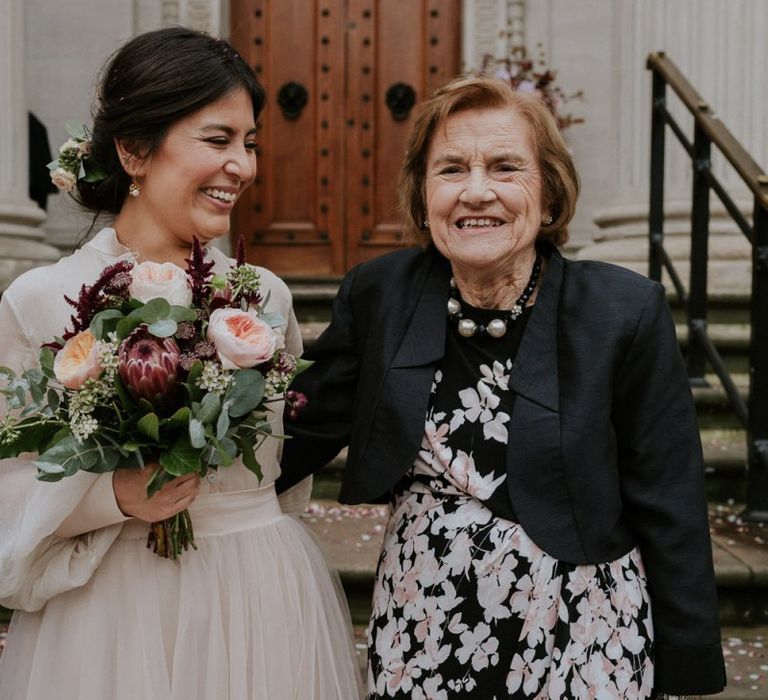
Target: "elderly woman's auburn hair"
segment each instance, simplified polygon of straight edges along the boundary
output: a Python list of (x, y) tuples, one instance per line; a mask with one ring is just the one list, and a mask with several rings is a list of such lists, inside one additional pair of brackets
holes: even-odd
[(487, 77), (464, 77), (452, 81), (439, 89), (422, 105), (406, 146), (406, 154), (400, 174), (399, 188), (401, 207), (404, 213), (406, 238), (413, 242), (423, 244), (429, 242), (430, 236), (424, 225), (427, 215), (425, 196), (426, 164), (428, 152), (433, 136), (450, 115), (470, 109), (508, 107), (521, 116), (531, 129), (534, 142), (533, 147), (541, 169), (543, 205), (548, 207), (553, 220), (549, 225), (541, 225), (539, 235), (559, 246), (564, 244), (568, 237), (568, 225), (574, 214), (580, 187), (578, 175), (554, 118), (544, 102), (532, 94), (516, 92), (509, 83), (499, 79)]

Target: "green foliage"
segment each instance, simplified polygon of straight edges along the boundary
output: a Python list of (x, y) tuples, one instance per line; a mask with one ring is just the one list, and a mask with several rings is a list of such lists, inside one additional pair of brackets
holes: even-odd
[(231, 418), (239, 418), (247, 415), (258, 408), (264, 396), (265, 382), (263, 375), (255, 369), (240, 369), (235, 372), (233, 380), (225, 395), (225, 400), (229, 405), (229, 414)]

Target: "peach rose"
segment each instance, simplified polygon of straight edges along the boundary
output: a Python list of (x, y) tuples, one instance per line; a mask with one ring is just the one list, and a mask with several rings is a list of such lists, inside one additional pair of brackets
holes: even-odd
[(64, 387), (75, 390), (80, 389), (89, 378), (96, 378), (102, 373), (102, 368), (99, 362), (96, 340), (92, 333), (88, 330), (84, 330), (67, 340), (63, 348), (56, 354), (53, 369), (55, 377)]
[(270, 359), (278, 348), (282, 347), (283, 336), (280, 330), (272, 328), (253, 311), (244, 311), (233, 308), (221, 308), (213, 311), (210, 317), (207, 336), (214, 344), (223, 367), (230, 370), (253, 367)]
[(192, 301), (192, 292), (186, 272), (178, 266), (170, 262), (160, 263), (145, 261), (134, 266), (131, 272), (132, 280), (129, 290), (130, 296), (145, 303), (155, 298), (164, 298), (170, 305), (189, 306)]

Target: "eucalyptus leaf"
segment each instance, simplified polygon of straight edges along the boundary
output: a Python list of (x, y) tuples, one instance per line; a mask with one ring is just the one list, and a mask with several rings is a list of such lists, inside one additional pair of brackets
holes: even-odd
[(216, 440), (214, 437), (213, 442), (216, 449), (217, 464), (224, 466), (229, 466), (234, 462), (234, 458), (237, 453), (237, 447), (233, 440), (226, 438), (222, 441)]
[(205, 428), (202, 422), (194, 417), (189, 420), (189, 437), (192, 446), (197, 449), (201, 449), (205, 447), (207, 441), (205, 432)]
[(175, 334), (177, 330), (177, 322), (169, 318), (164, 318), (149, 324), (147, 330), (153, 335), (160, 338), (166, 338)]
[(102, 473), (114, 471), (117, 467), (120, 460), (120, 452), (115, 447), (107, 446), (102, 446), (102, 447), (99, 457), (92, 466), (85, 470), (94, 473)]
[(38, 460), (35, 463), (35, 465), (39, 471), (48, 474), (60, 474), (63, 478), (65, 471), (64, 467), (60, 464), (55, 462), (50, 462)]
[(115, 330), (119, 321), (124, 318), (122, 312), (116, 309), (105, 309), (94, 316), (90, 324), (89, 329), (95, 338), (99, 340), (105, 340), (108, 333)]
[(152, 324), (160, 320), (168, 317), (172, 308), (166, 299), (160, 298), (153, 298), (140, 309), (142, 321), (148, 324)]
[(220, 411), (216, 426), (216, 439), (221, 440), (225, 437), (230, 426), (230, 420), (228, 410), (228, 405), (226, 402)]
[(199, 404), (193, 404), (198, 407), (197, 410), (193, 410), (193, 414), (197, 419), (206, 424), (214, 422), (218, 417), (221, 410), (221, 400), (217, 394), (211, 393), (207, 393)]
[(284, 318), (281, 314), (277, 313), (262, 313), (259, 317), (262, 321), (266, 323), (272, 328), (276, 328), (282, 326), (285, 322)]
[(44, 482), (57, 482), (61, 480), (64, 476), (66, 475), (60, 472), (56, 473), (46, 472), (39, 469), (35, 479)]
[(86, 126), (80, 122), (72, 121), (67, 121), (65, 124), (65, 130), (70, 137), (74, 139), (87, 140)]
[[(59, 465), (63, 470), (63, 474), (67, 476), (74, 474), (79, 470), (87, 470), (93, 467), (99, 457), (100, 450), (94, 441), (87, 439), (79, 444), (73, 435), (69, 435), (48, 449), (35, 460), (35, 464), (41, 463), (45, 465), (51, 463)], [(46, 468), (46, 473), (51, 473), (50, 468)]]
[(259, 371), (251, 369), (241, 369), (234, 373), (232, 383), (227, 391), (225, 398), (230, 403), (229, 412), (230, 417), (235, 418), (246, 416), (258, 407), (264, 397), (265, 383), (264, 377)]
[(173, 305), (170, 310), (169, 317), (170, 318), (177, 322), (184, 321), (195, 321), (197, 318), (197, 313), (192, 309), (178, 305)]
[(128, 337), (142, 322), (140, 318), (129, 314), (130, 315), (117, 322), (115, 329), (117, 340), (121, 341)]

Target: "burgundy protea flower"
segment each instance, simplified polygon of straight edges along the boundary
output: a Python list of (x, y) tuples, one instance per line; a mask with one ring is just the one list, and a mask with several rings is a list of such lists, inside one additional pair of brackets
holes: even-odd
[(118, 353), (118, 371), (121, 379), (132, 396), (136, 399), (145, 399), (159, 409), (171, 406), (179, 395), (180, 350), (176, 342), (171, 338), (158, 338), (149, 333), (146, 326), (142, 325), (133, 331), (121, 344)]

